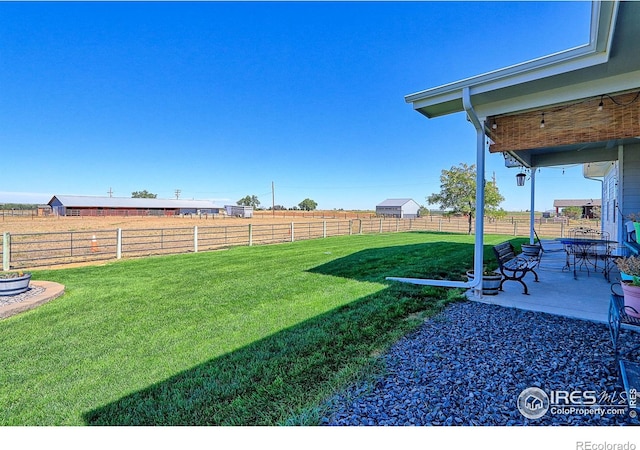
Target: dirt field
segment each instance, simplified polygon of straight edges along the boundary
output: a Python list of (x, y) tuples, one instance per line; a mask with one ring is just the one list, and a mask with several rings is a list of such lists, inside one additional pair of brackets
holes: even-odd
[[(103, 217), (81, 216), (66, 217), (46, 216), (22, 216), (0, 215), (0, 233), (10, 233), (10, 269), (95, 264), (120, 257), (124, 258), (222, 249), (232, 246), (269, 244), (348, 234), (355, 232), (370, 232), (372, 227), (382, 233), (382, 223), (379, 219), (370, 220), (371, 214), (336, 212), (283, 212), (276, 214), (258, 213), (251, 219), (220, 216), (207, 216), (123, 217), (111, 216)], [(0, 238), (0, 248), (4, 257), (4, 241)]]
[(245, 219), (232, 217), (216, 216), (150, 217), (57, 217), (53, 216), (43, 217), (37, 217), (1, 216), (0, 221), (0, 233), (8, 232), (14, 234), (49, 232), (114, 230), (120, 228), (124, 230), (132, 229), (177, 228), (199, 226), (219, 226), (246, 225), (250, 223), (259, 224), (271, 224), (297, 222), (311, 222), (327, 220), (347, 220), (359, 217), (364, 218), (374, 217), (374, 214), (329, 211), (325, 212), (277, 211), (275, 216), (270, 212), (256, 212), (253, 219)]

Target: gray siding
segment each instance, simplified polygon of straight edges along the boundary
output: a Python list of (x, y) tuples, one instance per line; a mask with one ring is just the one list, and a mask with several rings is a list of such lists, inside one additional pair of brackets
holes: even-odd
[(640, 213), (640, 144), (625, 145), (623, 152), (622, 183), (622, 198), (621, 205), (623, 209), (622, 214), (626, 220), (627, 216), (632, 213)]

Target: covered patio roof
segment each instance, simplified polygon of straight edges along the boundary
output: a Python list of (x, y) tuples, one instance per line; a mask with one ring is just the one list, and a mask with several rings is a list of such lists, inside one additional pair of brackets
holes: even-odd
[[(485, 137), (490, 137), (491, 152), (503, 152), (508, 166), (540, 167), (574, 163), (586, 163), (618, 160), (620, 145), (640, 142), (640, 2), (594, 1), (592, 7), (589, 43), (582, 46), (406, 96), (405, 101), (412, 104), (414, 109), (429, 118), (437, 117), (464, 111), (476, 130), (476, 211), (484, 211)], [(476, 298), (482, 298), (481, 279), (477, 277), (465, 284), (453, 281), (388, 278), (393, 280), (415, 284), (471, 288)], [(476, 214), (474, 271), (479, 274), (483, 269), (484, 214)], [(531, 173), (531, 224), (534, 224), (535, 171)], [(605, 113), (599, 106), (606, 99), (610, 106)], [(594, 110), (605, 114), (592, 120)], [(530, 237), (533, 243), (533, 228)]]
[[(593, 130), (600, 126), (608, 132), (592, 132), (581, 137), (571, 136), (564, 141), (553, 135), (551, 115), (563, 110), (574, 122), (579, 116), (577, 109), (581, 108), (587, 118), (603, 99), (611, 104), (622, 104), (619, 95), (628, 95), (622, 100), (636, 115), (640, 109), (640, 100), (636, 92), (640, 90), (640, 2), (592, 2), (590, 41), (585, 45), (466, 79), (407, 95), (405, 101), (412, 104), (414, 109), (429, 118), (465, 111), (463, 90), (468, 90), (470, 104), (484, 123), (485, 133), (492, 139), (491, 152), (507, 152), (523, 166), (536, 167), (575, 163), (617, 160), (617, 145), (640, 142), (640, 128), (617, 129), (613, 136), (608, 122), (618, 119), (613, 117), (583, 126), (575, 123), (573, 128)], [(547, 122), (546, 141), (533, 133), (529, 145), (508, 140), (499, 142), (500, 132), (508, 126), (499, 122), (509, 117), (508, 127), (517, 122), (519, 128), (538, 129), (542, 118)], [(560, 128), (566, 131), (567, 126), (565, 122)]]

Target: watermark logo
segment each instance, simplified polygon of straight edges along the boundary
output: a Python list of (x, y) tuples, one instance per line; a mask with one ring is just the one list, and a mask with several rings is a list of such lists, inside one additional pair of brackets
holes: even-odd
[(548, 393), (537, 387), (530, 387), (523, 390), (518, 397), (517, 404), (518, 409), (523, 416), (530, 419), (538, 419), (548, 413), (555, 415), (568, 414), (589, 415), (621, 415), (627, 412), (631, 418), (637, 418), (637, 392), (633, 389), (629, 391), (629, 396), (626, 392), (612, 393), (604, 391), (598, 395), (597, 391), (587, 390), (553, 390)]
[(544, 391), (536, 387), (529, 387), (521, 392), (518, 398), (517, 405), (519, 410), (522, 415), (530, 419), (537, 419), (545, 415), (549, 409), (550, 403), (549, 398)]

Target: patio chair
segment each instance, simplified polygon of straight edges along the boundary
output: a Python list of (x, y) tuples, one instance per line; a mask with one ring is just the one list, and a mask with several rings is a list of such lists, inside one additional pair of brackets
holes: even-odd
[[(566, 261), (565, 268), (571, 268), (571, 262), (572, 256), (575, 261), (575, 252), (578, 250), (571, 244), (563, 244), (564, 250), (566, 253)], [(572, 228), (567, 231), (567, 237), (574, 238), (583, 236), (583, 228), (579, 227), (580, 228)]]
[[(565, 268), (569, 268), (573, 265), (574, 278), (576, 277), (578, 268), (585, 268), (590, 275), (590, 266), (596, 271), (599, 254), (604, 258), (608, 252), (598, 244), (594, 244), (590, 242), (574, 242), (565, 244), (565, 249), (567, 258)], [(600, 231), (585, 227), (577, 227), (572, 229), (568, 230), (568, 237), (572, 239), (598, 240), (602, 239), (602, 235)], [(606, 272), (606, 261), (603, 267), (603, 272)]]
[[(606, 272), (608, 261), (611, 255), (611, 247), (609, 243), (599, 243), (594, 245), (593, 245), (587, 250), (588, 256), (594, 259), (594, 267), (597, 271), (598, 265), (598, 261), (602, 261), (603, 265), (603, 270)], [(599, 239), (609, 241), (610, 239), (610, 234), (605, 231), (599, 231), (593, 230), (590, 237), (595, 239)]]
[(633, 221), (627, 221), (625, 224), (627, 236), (626, 234), (626, 240), (623, 241), (623, 245), (628, 251), (634, 255), (640, 255), (640, 245), (636, 239), (636, 232), (635, 227)]
[(626, 241), (632, 242), (636, 242), (636, 235), (634, 223), (633, 221), (628, 221), (626, 222), (625, 223), (626, 233), (627, 233), (626, 237)]

